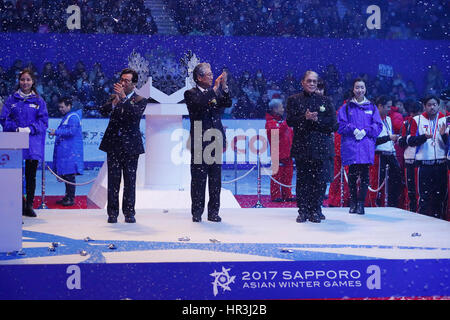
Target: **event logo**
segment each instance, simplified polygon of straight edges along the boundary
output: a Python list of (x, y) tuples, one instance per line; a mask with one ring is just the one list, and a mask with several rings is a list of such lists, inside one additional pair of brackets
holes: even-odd
[(236, 277), (237, 276), (231, 276), (228, 272), (232, 269), (226, 269), (226, 268), (222, 266), (222, 271), (218, 273), (215, 269), (213, 273), (209, 274), (216, 279), (214, 279), (213, 283), (212, 281), (214, 297), (218, 294), (218, 288), (220, 287), (225, 291), (231, 291), (231, 289), (229, 286), (232, 282), (233, 284)]
[(379, 6), (375, 5), (369, 5), (371, 6), (367, 7), (366, 12), (367, 14), (371, 14), (366, 21), (366, 24), (367, 28), (371, 30), (376, 29), (381, 29), (381, 11)]
[(71, 30), (81, 29), (81, 11), (79, 6), (75, 5), (71, 5), (66, 9), (66, 13), (71, 15), (67, 18), (66, 24), (67, 28)]

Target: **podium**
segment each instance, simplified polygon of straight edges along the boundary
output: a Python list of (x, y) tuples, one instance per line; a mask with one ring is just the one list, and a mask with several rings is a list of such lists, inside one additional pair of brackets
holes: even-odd
[(22, 149), (27, 149), (29, 146), (29, 134), (16, 132), (0, 132), (0, 225), (0, 252), (7, 252), (18, 251), (22, 249)]
[[(144, 111), (146, 126), (145, 134), (146, 138), (145, 145), (145, 154), (140, 156), (138, 162), (136, 189), (136, 209), (152, 208), (169, 209), (186, 209), (191, 207), (190, 188), (190, 152), (185, 148), (190, 133), (182, 127), (182, 116), (188, 114), (186, 104), (178, 103), (184, 99), (184, 92), (191, 88), (187, 77), (185, 87), (169, 95), (152, 86), (152, 80), (150, 76), (147, 82), (142, 88), (135, 91), (141, 96), (146, 98), (150, 97), (160, 103), (149, 103)], [(101, 208), (105, 208), (107, 203), (107, 165), (105, 160), (88, 195), (89, 200)], [(241, 208), (230, 190), (221, 189), (221, 208)], [(119, 194), (119, 204), (122, 200), (123, 180)], [(208, 192), (206, 192), (206, 204), (208, 200)]]

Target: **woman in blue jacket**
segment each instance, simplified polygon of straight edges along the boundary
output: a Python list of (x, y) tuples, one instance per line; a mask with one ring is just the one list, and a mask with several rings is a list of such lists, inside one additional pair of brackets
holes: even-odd
[(36, 174), (38, 165), (44, 158), (45, 136), (48, 125), (48, 114), (45, 101), (40, 97), (35, 88), (36, 80), (31, 69), (24, 69), (19, 74), (18, 80), (19, 80), (17, 91), (6, 100), (0, 115), (0, 122), (5, 132), (24, 132), (29, 133), (29, 148), (23, 150), (23, 158), (25, 162), (26, 201), (23, 206), (23, 215), (32, 217), (36, 217), (33, 207), (36, 183)]
[(53, 169), (59, 176), (70, 183), (65, 182), (65, 197), (56, 203), (66, 206), (73, 206), (75, 195), (75, 176), (83, 174), (84, 161), (83, 158), (83, 141), (81, 123), (81, 110), (77, 111), (72, 111), (72, 98), (63, 97), (58, 100), (58, 106), (59, 110), (63, 116), (61, 122), (56, 130), (50, 129), (50, 136), (56, 136), (53, 157)]
[[(350, 208), (349, 213), (364, 214), (364, 204), (369, 184), (369, 166), (374, 163), (375, 147), (376, 138), (377, 138), (382, 129), (382, 123), (378, 109), (375, 105), (365, 98), (366, 90), (364, 79), (356, 78), (353, 83), (353, 98), (341, 107), (338, 113), (338, 118), (339, 126), (338, 133), (341, 134), (341, 148), (342, 166), (349, 165), (349, 173), (348, 182), (350, 193)], [(357, 191), (357, 179), (359, 176), (361, 181), (359, 195)]]

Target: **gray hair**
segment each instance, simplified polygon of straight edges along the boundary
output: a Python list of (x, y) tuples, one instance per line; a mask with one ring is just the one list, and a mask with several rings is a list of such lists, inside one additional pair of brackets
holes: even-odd
[(302, 78), (302, 81), (304, 81), (307, 76), (311, 74), (315, 74), (318, 78), (319, 77), (318, 73), (314, 71), (310, 70), (307, 70), (304, 74)]
[(209, 63), (200, 63), (194, 68), (193, 73), (193, 78), (196, 83), (197, 83), (198, 76), (202, 76), (205, 74), (205, 70), (208, 68), (211, 69), (211, 67)]
[(275, 108), (281, 106), (279, 105), (283, 105), (283, 101), (280, 99), (272, 99), (269, 103), (268, 105), (270, 110), (273, 110)]

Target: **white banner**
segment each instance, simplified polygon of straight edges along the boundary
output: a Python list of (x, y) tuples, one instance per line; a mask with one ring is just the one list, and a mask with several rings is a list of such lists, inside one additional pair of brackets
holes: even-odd
[[(234, 149), (238, 150), (236, 157), (238, 163), (256, 163), (258, 151), (262, 163), (270, 163), (270, 148), (268, 144), (265, 126), (265, 120), (225, 119), (222, 120), (226, 133), (227, 144), (223, 159), (226, 164), (234, 163), (235, 159)], [(98, 149), (110, 119), (103, 118), (101, 119), (83, 119), (82, 123), (84, 154), (84, 162), (103, 162), (106, 158), (106, 153)], [(46, 139), (45, 156), (45, 160), (49, 162), (53, 161), (53, 154), (55, 137), (51, 136), (47, 134)], [(52, 118), (49, 121), (49, 129), (56, 129), (62, 119)], [(190, 119), (183, 119), (183, 133), (189, 135)], [(143, 136), (143, 141), (145, 146), (145, 118), (140, 121), (140, 129)], [(183, 143), (180, 135), (180, 143)], [(235, 144), (234, 140), (235, 136), (237, 139)]]

